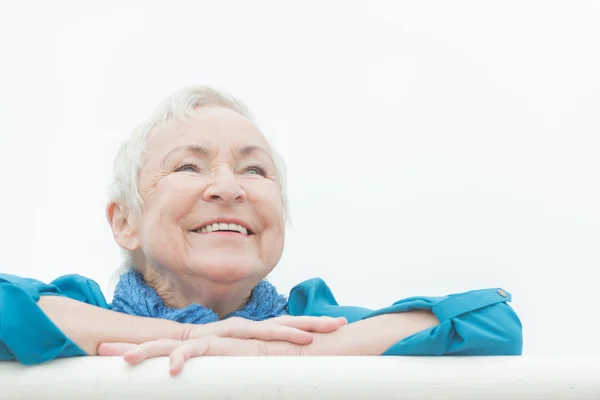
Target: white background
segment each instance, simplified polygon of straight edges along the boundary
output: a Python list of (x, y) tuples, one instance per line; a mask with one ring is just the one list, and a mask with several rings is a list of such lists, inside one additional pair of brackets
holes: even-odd
[(284, 257), (270, 279), (284, 292), (302, 280), (320, 275), (330, 284), (340, 303), (380, 307), (410, 295), (440, 295), (477, 288), (502, 287), (511, 293), (524, 325), (525, 354), (600, 354), (598, 339), (600, 290), (596, 276), (600, 261), (600, 23), (600, 5), (596, 2), (394, 2), (320, 1), (224, 2), (195, 0), (187, 2), (67, 2), (1, 1), (0, 13), (0, 190), (2, 271), (49, 281), (62, 274), (77, 273), (96, 279), (111, 299), (110, 277), (121, 261), (104, 216), (106, 191), (117, 146), (163, 97), (184, 86), (201, 82), (225, 89), (245, 101), (288, 162), (292, 221)]

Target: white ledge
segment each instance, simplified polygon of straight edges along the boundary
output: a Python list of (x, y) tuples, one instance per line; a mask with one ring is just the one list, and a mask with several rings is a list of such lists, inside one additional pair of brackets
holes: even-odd
[(161, 358), (149, 360), (135, 367), (129, 367), (120, 357), (89, 357), (58, 360), (47, 364), (27, 367), (13, 362), (0, 362), (0, 398), (5, 399), (180, 399), (189, 398), (234, 399), (310, 399), (315, 398), (366, 399), (462, 399), (492, 400), (529, 399), (600, 399), (600, 358), (538, 357), (517, 357), (242, 357), (209, 357), (190, 360), (179, 377), (170, 377), (168, 373), (168, 358)]

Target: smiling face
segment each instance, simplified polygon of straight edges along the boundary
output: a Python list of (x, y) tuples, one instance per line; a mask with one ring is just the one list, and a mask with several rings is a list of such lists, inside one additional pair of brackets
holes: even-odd
[(127, 246), (129, 250), (141, 250), (142, 262), (162, 274), (167, 274), (184, 280), (188, 277), (199, 277), (210, 282), (227, 284), (244, 281), (258, 282), (272, 270), (282, 256), (285, 227), (281, 194), (276, 170), (267, 141), (251, 121), (231, 109), (216, 107), (202, 107), (197, 110), (197, 114), (187, 122), (173, 121), (158, 130), (149, 140), (146, 147), (145, 161), (139, 176), (139, 191), (144, 205), (140, 218), (130, 222), (132, 234)]

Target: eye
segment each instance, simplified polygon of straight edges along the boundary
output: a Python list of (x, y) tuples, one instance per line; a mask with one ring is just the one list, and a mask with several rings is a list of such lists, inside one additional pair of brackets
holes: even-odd
[(245, 173), (247, 175), (258, 175), (263, 176), (263, 177), (267, 175), (265, 168), (259, 165), (253, 165), (246, 168)]
[(185, 164), (180, 166), (175, 169), (174, 172), (196, 172), (199, 170), (197, 166), (195, 164), (191, 163), (187, 163)]

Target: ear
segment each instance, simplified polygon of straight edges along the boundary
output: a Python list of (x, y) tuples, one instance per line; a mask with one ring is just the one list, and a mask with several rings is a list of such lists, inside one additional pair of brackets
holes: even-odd
[(138, 250), (140, 246), (140, 241), (135, 228), (133, 218), (130, 218), (130, 214), (123, 205), (118, 202), (111, 200), (106, 207), (106, 216), (112, 230), (114, 238), (118, 245), (124, 249), (132, 251)]

